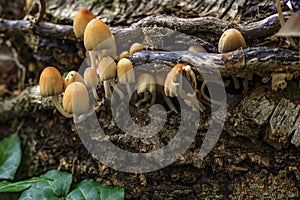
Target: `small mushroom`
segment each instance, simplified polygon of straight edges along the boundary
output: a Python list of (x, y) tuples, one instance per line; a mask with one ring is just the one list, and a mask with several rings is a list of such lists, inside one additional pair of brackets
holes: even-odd
[(160, 72), (155, 75), (155, 80), (157, 85), (156, 86), (157, 94), (161, 94), (163, 98), (164, 101), (170, 110), (175, 112), (178, 113), (177, 109), (176, 108), (171, 99), (167, 96), (166, 95), (164, 91), (164, 82), (166, 77), (166, 73)]
[[(290, 78), (292, 77), (288, 77), (286, 73), (272, 73), (271, 77), (272, 77), (271, 85), (272, 89), (272, 90), (277, 91), (279, 88), (283, 90), (284, 89), (287, 87), (287, 83), (285, 79), (287, 78), (292, 79)], [(288, 75), (290, 76), (290, 74)]]
[(130, 47), (129, 53), (130, 55), (136, 52), (144, 49), (144, 45), (140, 43), (136, 42), (137, 43), (133, 43)]
[(237, 30), (232, 28), (225, 31), (221, 36), (218, 43), (218, 50), (220, 53), (224, 53), (236, 50), (242, 47), (242, 48), (246, 47), (246, 42), (241, 32)]
[(91, 67), (89, 67), (85, 69), (84, 74), (84, 81), (87, 86), (92, 88), (93, 95), (96, 100), (99, 100), (100, 99), (97, 93), (96, 89), (98, 82), (98, 77), (97, 73), (95, 69)]
[(120, 53), (117, 59), (118, 62), (120, 59), (128, 57), (130, 54), (128, 51), (124, 51)]
[(78, 82), (85, 83), (84, 80), (81, 75), (77, 72), (73, 70), (69, 72), (68, 73), (64, 79), (64, 89), (66, 89), (68, 85), (72, 83), (73, 82)]
[(41, 96), (45, 97), (48, 96), (52, 96), (53, 101), (55, 106), (62, 115), (67, 118), (71, 118), (73, 116), (69, 114), (65, 112), (65, 111), (61, 105), (58, 98), (59, 96), (63, 91), (63, 81), (62, 77), (60, 73), (55, 67), (50, 66), (45, 68), (44, 68), (40, 76), (39, 82), (40, 92)]
[(103, 81), (104, 88), (105, 92), (105, 97), (110, 100), (111, 96), (110, 84), (112, 85), (114, 89), (119, 95), (122, 100), (124, 97), (124, 93), (115, 85), (114, 80), (116, 79), (117, 73), (117, 66), (115, 62), (112, 57), (108, 56), (105, 56), (101, 58), (98, 64), (98, 71), (100, 76), (100, 80)]
[(135, 81), (135, 76), (132, 62), (128, 59), (126, 58), (122, 58), (117, 64), (117, 75), (118, 79), (121, 84), (126, 84), (126, 88), (127, 88), (128, 95), (132, 95), (132, 91), (130, 87), (130, 83), (134, 83)]
[(86, 118), (86, 114), (89, 110), (90, 106), (89, 97), (88, 91), (85, 85), (80, 82), (72, 82), (66, 89), (63, 98), (63, 107), (66, 112), (70, 114), (73, 114), (73, 117), (74, 123), (78, 123), (82, 121)]
[(80, 39), (83, 38), (85, 29), (87, 25), (91, 20), (96, 18), (94, 14), (87, 9), (85, 8), (83, 8), (79, 10), (75, 16), (73, 22), (73, 30), (76, 38)]
[(149, 73), (143, 73), (138, 77), (137, 88), (137, 94), (139, 95), (143, 93), (143, 99), (140, 100), (135, 104), (137, 107), (144, 103), (150, 101), (149, 96), (147, 92), (150, 92), (152, 97), (150, 102), (150, 106), (154, 105), (156, 100), (156, 84), (155, 79), (153, 75)]
[(204, 47), (203, 47), (200, 45), (193, 45), (189, 47), (188, 50), (188, 51), (195, 52), (203, 53), (207, 53), (207, 52)]
[(172, 69), (167, 75), (164, 86), (164, 89), (166, 96), (174, 97), (178, 97), (179, 96), (184, 99), (190, 101), (193, 105), (197, 106), (198, 110), (202, 111), (206, 109), (205, 108), (194, 96), (187, 95), (183, 88), (183, 85), (182, 81), (184, 75), (187, 78), (195, 92), (197, 85), (196, 77), (190, 65), (184, 64), (176, 64)]
[[(96, 63), (96, 57), (98, 54), (98, 59), (100, 60), (102, 56), (106, 55), (110, 56), (114, 58), (116, 57), (115, 53), (116, 49), (116, 46), (115, 39), (108, 27), (102, 20), (98, 19), (92, 19), (87, 25), (85, 30), (84, 33), (84, 45), (87, 51), (89, 51), (90, 58), (91, 60), (92, 66), (95, 70), (97, 68)], [(109, 55), (110, 54), (115, 54), (113, 55)]]

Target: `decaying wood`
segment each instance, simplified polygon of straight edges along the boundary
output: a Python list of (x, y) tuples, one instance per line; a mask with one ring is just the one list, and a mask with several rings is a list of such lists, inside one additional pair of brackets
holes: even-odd
[(51, 109), (55, 108), (50, 97), (41, 97), (40, 94), (39, 90), (39, 86), (35, 86), (31, 87), (28, 87), (20, 94), (16, 97), (8, 99), (3, 100), (5, 101), (0, 101), (0, 113), (1, 118), (0, 119), (0, 123), (5, 122), (12, 119), (17, 117), (28, 116), (28, 115), (33, 113), (38, 110), (45, 109)]
[[(203, 33), (207, 33), (220, 36), (226, 28), (236, 28), (242, 32), (247, 40), (262, 39), (275, 33), (279, 30), (280, 26), (277, 13), (263, 20), (250, 23), (246, 25), (239, 25), (223, 20), (210, 17), (203, 17), (186, 19), (162, 15), (152, 16), (147, 17), (137, 22), (126, 28), (122, 27), (112, 27), (111, 30), (113, 34), (120, 34), (120, 37), (126, 39), (130, 39), (134, 38), (134, 32), (138, 32), (138, 28), (156, 26), (169, 28), (183, 33), (201, 37)], [(76, 40), (72, 26), (66, 25), (53, 24), (48, 22), (41, 22), (35, 25), (29, 21), (0, 19), (0, 32), (9, 35), (20, 33), (31, 33), (45, 37), (52, 36), (50, 37), (66, 40)]]
[[(167, 71), (177, 63), (183, 62), (191, 64), (199, 77), (212, 74), (218, 70), (223, 77), (227, 77), (248, 71), (263, 75), (278, 72), (286, 72), (297, 75), (300, 73), (299, 55), (288, 50), (274, 48), (259, 47), (255, 48), (248, 48), (239, 50), (225, 54), (201, 53), (194, 53), (186, 51), (177, 51), (172, 52), (156, 51), (149, 50), (137, 52), (130, 56), (129, 58), (133, 63), (135, 68), (143, 67), (147, 64), (153, 64), (150, 66), (155, 66), (154, 64), (158, 64), (157, 67), (149, 68), (150, 71), (157, 72), (160, 70)], [(45, 103), (39, 95), (36, 87), (32, 87), (36, 89), (27, 89), (14, 99), (0, 102), (0, 114), (3, 122), (20, 115), (18, 113), (22, 112), (25, 114), (30, 112), (40, 104), (43, 109)], [(213, 67), (208, 63), (211, 63), (215, 66)]]

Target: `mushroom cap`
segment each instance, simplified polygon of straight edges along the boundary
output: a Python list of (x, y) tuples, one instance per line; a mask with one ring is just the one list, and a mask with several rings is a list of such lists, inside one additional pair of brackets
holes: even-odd
[(204, 47), (203, 47), (200, 45), (193, 45), (189, 47), (188, 50), (189, 51), (194, 52), (198, 52), (207, 53), (207, 52)]
[(133, 53), (144, 49), (144, 45), (140, 43), (136, 42), (137, 43), (133, 43), (130, 47), (130, 50), (129, 51), (130, 55), (133, 54)]
[(78, 72), (71, 70), (73, 71), (68, 72), (68, 73), (65, 78), (64, 81), (64, 89), (66, 89), (70, 83), (71, 84), (73, 82), (78, 82), (85, 83), (83, 77)]
[(67, 87), (64, 93), (63, 100), (63, 107), (67, 113), (69, 113), (78, 114), (78, 115), (86, 113), (89, 109), (90, 104), (89, 103), (89, 96), (88, 91), (86, 87), (83, 83), (79, 82), (73, 82)]
[(95, 69), (91, 67), (89, 67), (85, 69), (84, 74), (84, 80), (85, 84), (89, 87), (93, 87), (97, 86), (98, 82), (98, 77), (97, 73)]
[(117, 59), (118, 61), (122, 59), (123, 58), (125, 58), (129, 56), (130, 55), (129, 51), (124, 51), (120, 53)]
[(156, 91), (156, 83), (155, 79), (153, 75), (149, 73), (142, 73), (138, 78), (137, 89), (137, 93), (140, 94), (148, 90), (148, 91), (152, 93)]
[(134, 73), (133, 66), (132, 62), (128, 59), (126, 58), (122, 58), (117, 64), (117, 76), (120, 83), (124, 84), (128, 83), (132, 83), (135, 82), (135, 75)]
[(62, 77), (60, 73), (55, 67), (49, 66), (45, 68), (44, 68), (40, 76), (39, 83), (40, 88), (40, 92), (41, 96), (52, 96), (57, 95), (63, 92), (63, 81)]
[(232, 28), (225, 31), (221, 36), (219, 40), (218, 46), (218, 50), (220, 53), (224, 53), (236, 50), (242, 47), (246, 47), (246, 42), (241, 32), (237, 30)]
[(84, 36), (84, 32), (87, 25), (92, 19), (97, 18), (88, 10), (89, 9), (83, 8), (79, 10), (75, 16), (73, 22), (73, 30), (76, 38), (82, 38)]
[(179, 75), (181, 74), (182, 70), (183, 67), (187, 65), (185, 64), (183, 64), (179, 63), (181, 64), (176, 64), (167, 75), (164, 84), (164, 89), (166, 96), (168, 96), (173, 97), (178, 96), (177, 87), (179, 83), (178, 82)]
[(275, 35), (278, 36), (289, 36), (300, 37), (300, 11), (297, 11), (291, 16)]
[(87, 25), (84, 32), (84, 45), (87, 50), (90, 51), (94, 49), (110, 49), (115, 41), (108, 26), (101, 20), (99, 19), (92, 19)]
[(102, 81), (106, 81), (107, 80), (116, 78), (117, 68), (116, 64), (113, 58), (109, 56), (103, 56), (98, 63), (98, 71), (100, 76), (100, 80)]

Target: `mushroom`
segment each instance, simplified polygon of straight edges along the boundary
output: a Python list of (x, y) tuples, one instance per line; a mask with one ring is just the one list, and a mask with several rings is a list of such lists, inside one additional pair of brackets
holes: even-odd
[(130, 48), (129, 53), (130, 55), (136, 52), (144, 49), (144, 45), (140, 43), (136, 42), (137, 43), (133, 43)]
[(64, 79), (64, 89), (66, 89), (69, 84), (73, 82), (78, 82), (85, 83), (83, 78), (82, 77), (79, 73), (73, 70), (69, 72), (68, 73)]
[(73, 30), (76, 38), (80, 39), (83, 38), (85, 29), (87, 25), (91, 20), (96, 18), (88, 9), (84, 8), (83, 8), (79, 10), (75, 16), (73, 22)]
[(139, 95), (143, 93), (144, 98), (140, 100), (135, 104), (137, 107), (144, 103), (150, 101), (149, 96), (147, 92), (150, 92), (152, 96), (150, 103), (150, 106), (154, 105), (156, 100), (156, 84), (155, 79), (153, 75), (149, 73), (143, 73), (139, 76), (137, 84), (137, 94)]
[(288, 73), (289, 74), (283, 73), (272, 73), (271, 75), (272, 79), (271, 84), (272, 90), (277, 91), (279, 88), (283, 90), (284, 89), (287, 87), (287, 83), (285, 79), (290, 80), (292, 79), (293, 75)]
[(110, 84), (111, 84), (116, 92), (117, 92), (122, 100), (124, 97), (124, 93), (115, 85), (114, 80), (116, 77), (117, 71), (117, 67), (115, 62), (112, 57), (108, 56), (105, 56), (101, 58), (98, 64), (98, 71), (100, 76), (100, 80), (103, 81), (104, 88), (105, 92), (105, 97), (108, 99), (112, 98), (111, 97), (111, 92), (109, 83)]
[(220, 53), (224, 53), (232, 51), (237, 49), (246, 47), (246, 42), (241, 32), (237, 30), (232, 28), (225, 31), (221, 36), (218, 43), (218, 50)]
[(192, 86), (195, 92), (195, 90), (197, 86), (196, 76), (192, 70), (190, 65), (184, 64), (176, 64), (172, 69), (167, 75), (164, 85), (164, 89), (166, 96), (174, 97), (178, 97), (179, 96), (184, 99), (192, 102), (190, 103), (194, 105), (198, 108), (197, 109), (201, 111), (205, 110), (205, 108), (198, 100), (194, 98), (194, 96), (187, 95), (187, 94), (183, 89), (182, 79), (184, 75), (188, 80)]
[(299, 37), (299, 56), (300, 54), (300, 22), (299, 24), (300, 18), (300, 11), (298, 11), (294, 13), (286, 22), (275, 35), (277, 36), (292, 37)]
[(59, 102), (58, 96), (63, 92), (63, 81), (62, 77), (60, 73), (55, 67), (50, 66), (45, 68), (44, 68), (40, 76), (39, 82), (40, 92), (41, 96), (45, 97), (48, 96), (52, 96), (53, 101), (55, 106), (60, 113), (65, 117), (67, 118), (71, 118), (73, 116), (69, 114), (65, 112), (65, 111)]
[(98, 77), (97, 73), (95, 69), (91, 67), (89, 67), (85, 69), (84, 74), (84, 81), (87, 86), (92, 88), (93, 95), (96, 100), (99, 100), (100, 99), (97, 93), (96, 89), (98, 82)]
[(88, 112), (90, 106), (88, 90), (84, 84), (80, 82), (72, 82), (66, 89), (63, 98), (63, 107), (67, 113), (72, 114), (73, 114), (73, 117), (74, 123), (78, 123), (84, 120), (87, 117), (84, 114)]
[(193, 45), (189, 47), (188, 50), (188, 51), (195, 52), (206, 53), (208, 52), (204, 49), (206, 48), (204, 48), (200, 45)]
[(130, 55), (129, 51), (124, 51), (120, 53), (117, 59), (118, 62), (120, 59), (128, 57)]
[(116, 57), (116, 46), (115, 39), (111, 32), (110, 32), (109, 28), (102, 20), (98, 19), (92, 19), (87, 25), (85, 30), (84, 33), (84, 45), (87, 51), (89, 51), (91, 62), (92, 67), (95, 69), (97, 68), (96, 63), (96, 57), (98, 54), (98, 59), (100, 60), (102, 56), (108, 55), (114, 58)]
[(132, 62), (128, 59), (126, 58), (122, 58), (117, 64), (117, 75), (118, 79), (121, 84), (126, 84), (126, 88), (127, 88), (128, 95), (132, 95), (132, 91), (130, 87), (130, 83), (134, 83), (135, 81), (135, 76), (133, 68), (133, 66)]
[(164, 101), (167, 105), (170, 110), (175, 112), (178, 113), (178, 112), (171, 99), (167, 96), (166, 95), (164, 91), (164, 83), (166, 75), (166, 73), (164, 73), (160, 72), (155, 75), (155, 80), (157, 85), (156, 86), (157, 94), (161, 94), (163, 98)]
[[(218, 43), (218, 50), (220, 53), (224, 53), (236, 50), (240, 48), (242, 48), (246, 47), (246, 42), (241, 32), (237, 30), (232, 28), (225, 31), (221, 36)], [(232, 78), (234, 85), (235, 89), (241, 88), (240, 87), (239, 81), (236, 76), (232, 76)], [(244, 81), (244, 85), (247, 86), (248, 84), (248, 79), (245, 79)], [(246, 75), (240, 74), (239, 76), (244, 78), (245, 76)], [(247, 77), (251, 77), (253, 75), (249, 74), (251, 75), (247, 75)]]

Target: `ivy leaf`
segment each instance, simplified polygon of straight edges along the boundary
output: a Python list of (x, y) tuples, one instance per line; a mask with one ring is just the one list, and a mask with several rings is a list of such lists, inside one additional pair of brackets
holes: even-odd
[(67, 200), (88, 200), (92, 199), (103, 200), (120, 200), (124, 199), (124, 189), (122, 188), (112, 188), (107, 185), (99, 183), (93, 180), (83, 180), (73, 188), (73, 189), (69, 194), (66, 199)]
[(46, 180), (35, 183), (27, 190), (22, 193), (19, 199), (20, 200), (30, 200), (34, 199), (43, 200), (48, 200), (59, 199), (59, 197), (65, 197), (68, 193), (69, 192), (72, 181), (72, 174), (55, 170), (51, 170), (40, 176), (42, 178), (46, 178), (54, 180), (52, 181)]
[(42, 178), (34, 177), (32, 178), (27, 180), (15, 182), (13, 183), (6, 181), (4, 181), (0, 182), (0, 193), (9, 192), (20, 192), (26, 189), (27, 189), (34, 183), (45, 180), (51, 180), (53, 179)]
[(18, 166), (19, 167), (21, 160), (21, 152), (20, 139), (17, 133), (15, 133), (11, 135), (11, 136), (0, 141), (0, 179), (14, 179)]

